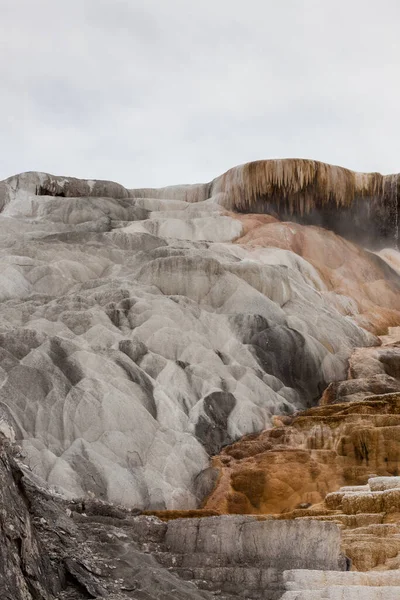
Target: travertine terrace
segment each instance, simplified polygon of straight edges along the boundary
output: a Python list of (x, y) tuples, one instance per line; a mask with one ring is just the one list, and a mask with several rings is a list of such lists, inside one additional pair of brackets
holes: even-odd
[(390, 336), (383, 337), (381, 347), (355, 350), (350, 361), (350, 379), (331, 384), (324, 393), (319, 406), (300, 413), (293, 417), (276, 417), (274, 427), (257, 436), (250, 436), (225, 449), (213, 462), (221, 473), (215, 489), (206, 502), (205, 508), (231, 513), (270, 514), (275, 518), (334, 521), (342, 527), (342, 550), (351, 560), (354, 569), (363, 571), (400, 568), (400, 480), (399, 476), (400, 450), (400, 328), (395, 328)]
[[(333, 508), (327, 505), (342, 486), (366, 485), (371, 476), (397, 475), (398, 342), (381, 337), (400, 324), (400, 256), (398, 251), (399, 175), (362, 174), (310, 160), (290, 159), (255, 162), (232, 169), (209, 183), (154, 189), (127, 189), (117, 183), (77, 179), (34, 172), (17, 175), (0, 183), (0, 370), (1, 432), (20, 446), (18, 452), (36, 486), (64, 502), (90, 498), (140, 511), (197, 511), (207, 499), (208, 512), (186, 514), (246, 513), (325, 518), (345, 527), (342, 538), (344, 550), (360, 569), (391, 568), (396, 537), (384, 505), (382, 521), (365, 524), (382, 526), (388, 541), (374, 563), (362, 565), (352, 546), (345, 494)], [(201, 592), (192, 584), (193, 599), (218, 591), (218, 581), (230, 589), (247, 580), (253, 594), (261, 594), (260, 571), (234, 571), (209, 572), (211, 590)], [(107, 593), (86, 580), (82, 565), (62, 566), (66, 586), (74, 578), (94, 597)], [(283, 570), (301, 569), (304, 564), (289, 564), (279, 571), (271, 597), (283, 593)], [(121, 587), (105, 586), (110, 599), (137, 597)], [(30, 582), (24, 599), (52, 599), (55, 591), (34, 592)], [(32, 509), (21, 519), (47, 519), (44, 509)], [(18, 549), (25, 530), (13, 545), (16, 566), (22, 560)], [(209, 568), (208, 558), (203, 555), (195, 569)], [(33, 571), (24, 567), (18, 577), (31, 578)], [(76, 585), (68, 598), (83, 598)], [(38, 552), (33, 542), (30, 548), (35, 562)], [(322, 563), (317, 569), (336, 568)]]

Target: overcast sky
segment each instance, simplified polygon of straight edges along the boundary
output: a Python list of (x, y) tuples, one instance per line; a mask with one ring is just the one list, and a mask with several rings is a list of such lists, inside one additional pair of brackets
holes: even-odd
[(252, 160), (277, 157), (308, 157), (365, 171), (400, 172), (400, 0), (0, 0), (0, 179), (22, 171), (35, 170), (79, 177), (113, 179), (129, 187), (156, 186), (187, 182), (208, 181), (233, 166)]

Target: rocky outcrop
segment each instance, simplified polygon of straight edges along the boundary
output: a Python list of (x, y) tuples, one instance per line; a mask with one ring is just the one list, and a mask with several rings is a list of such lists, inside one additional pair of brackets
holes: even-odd
[(218, 517), (202, 519), (176, 520), (167, 524), (154, 517), (142, 516), (133, 511), (93, 499), (70, 502), (51, 493), (15, 456), (17, 450), (2, 434), (0, 452), (0, 544), (1, 552), (0, 573), (0, 597), (5, 600), (77, 600), (90, 598), (159, 600), (186, 599), (198, 600), (214, 597), (211, 592), (218, 592), (219, 598), (259, 598), (260, 594), (268, 600), (279, 598), (284, 589), (282, 574), (286, 568), (311, 567), (318, 569), (344, 569), (345, 561), (340, 552), (340, 535), (336, 524), (314, 523), (310, 526), (303, 523), (260, 521), (252, 517)]
[(131, 191), (135, 195), (141, 195), (184, 200), (188, 202), (197, 202), (214, 196), (221, 205), (230, 210), (247, 213), (263, 213), (287, 221), (296, 221), (309, 225), (316, 225), (332, 230), (349, 239), (370, 247), (399, 246), (400, 178), (398, 174), (384, 176), (378, 173), (358, 173), (344, 168), (306, 159), (275, 159), (248, 163), (231, 169), (210, 183), (190, 186), (173, 186), (168, 188)]
[(39, 480), (14, 457), (15, 451), (2, 439), (0, 453), (0, 546), (1, 550), (0, 575), (0, 597), (5, 600), (78, 600), (90, 598), (106, 598), (110, 600), (126, 600), (139, 597), (144, 600), (163, 599), (197, 600), (211, 598), (208, 593), (199, 591), (192, 585), (180, 580), (157, 562), (151, 555), (151, 551), (163, 542), (167, 528), (161, 521), (150, 517), (135, 516), (135, 512), (94, 500), (69, 502), (40, 486)]
[(368, 484), (364, 486), (354, 486), (344, 487), (333, 493), (328, 494), (325, 499), (326, 516), (332, 518), (343, 525), (342, 544), (357, 570), (364, 571), (375, 569), (398, 569), (400, 565), (400, 477), (374, 477), (369, 479)]
[(363, 571), (374, 569), (398, 569), (400, 565), (400, 486), (398, 472), (400, 457), (400, 392), (394, 390), (400, 381), (398, 368), (400, 364), (400, 330), (395, 328), (383, 339), (380, 347), (372, 349), (357, 349), (351, 357), (349, 373), (354, 379), (330, 385), (322, 397), (321, 405), (292, 417), (276, 417), (274, 429), (269, 429), (258, 436), (250, 436), (226, 448), (214, 461), (214, 467), (220, 471), (215, 489), (205, 503), (205, 509), (231, 513), (270, 514), (279, 519), (320, 520), (338, 523), (342, 530), (342, 548), (356, 570)]
[(390, 254), (375, 255), (324, 229), (291, 223), (255, 221), (244, 236), (234, 242), (256, 253), (260, 252), (260, 248), (274, 247), (295, 252), (315, 268), (324, 284), (320, 289), (322, 296), (335, 306), (342, 315), (351, 317), (362, 327), (375, 333), (384, 334), (389, 326), (397, 325), (400, 321), (399, 305), (398, 272), (393, 269), (393, 256), (399, 256), (398, 252), (392, 250)]
[(225, 449), (213, 462), (214, 467), (220, 471), (219, 479), (215, 489), (206, 502), (206, 509), (218, 509), (223, 512), (266, 513), (283, 513), (294, 509), (299, 506), (319, 504), (327, 494), (345, 485), (357, 485), (366, 483), (371, 473), (389, 476), (397, 475), (400, 457), (397, 439), (400, 434), (400, 391), (396, 391), (400, 383), (398, 368), (400, 364), (400, 350), (397, 333), (383, 339), (383, 344), (377, 348), (356, 350), (350, 360), (350, 374), (356, 378), (330, 385), (322, 396), (321, 405), (292, 417), (276, 417), (274, 429), (268, 429), (258, 436), (246, 437)]
[(325, 599), (358, 600), (396, 600), (400, 593), (400, 571), (394, 571), (381, 573), (333, 572), (303, 571), (288, 571), (284, 573), (285, 586), (288, 591), (282, 596), (282, 600), (321, 600)]
[(163, 564), (182, 577), (196, 582), (199, 587), (212, 591), (250, 599), (262, 597), (266, 600), (279, 599), (284, 589), (282, 572), (294, 565), (300, 565), (304, 568), (345, 570), (346, 566), (345, 557), (340, 554), (340, 534), (334, 525), (325, 523), (323, 529), (320, 523), (297, 523), (289, 521), (258, 520), (253, 517), (225, 517), (194, 519), (180, 519), (169, 521), (165, 542), (170, 554), (156, 555)]
[(305, 414), (301, 414), (286, 425), (282, 424), (285, 419), (276, 419), (277, 426), (254, 438), (246, 438), (224, 450), (220, 456), (214, 459), (214, 467), (220, 469), (220, 476), (216, 488), (207, 500), (206, 509), (219, 509), (223, 512), (267, 513), (286, 512), (303, 505), (317, 504), (323, 500), (327, 493), (337, 490), (341, 485), (356, 485), (366, 483), (371, 472), (386, 476), (397, 475), (400, 457), (397, 441), (399, 429), (400, 394), (388, 394), (350, 404), (335, 404), (328, 408), (311, 409)]
[[(315, 161), (264, 161), (233, 169), (209, 184), (150, 190), (128, 190), (118, 184), (33, 173), (18, 175), (0, 183), (0, 430), (7, 438), (14, 427), (20, 449), (1, 448), (1, 594), (8, 600), (55, 600), (149, 598), (262, 598), (277, 600), (286, 589), (282, 573), (288, 569), (338, 570), (350, 567), (339, 547), (339, 524), (343, 547), (358, 568), (392, 568), (397, 565), (396, 489), (376, 490), (383, 480), (369, 477), (397, 475), (397, 439), (399, 388), (398, 345), (375, 337), (400, 322), (398, 232), (398, 176), (362, 175)], [(368, 536), (377, 550), (368, 564), (352, 542)], [(192, 512), (215, 486), (205, 509)], [(139, 509), (159, 510), (158, 516), (138, 515)], [(209, 466), (209, 456), (232, 444)], [(368, 251), (349, 241), (355, 239), (369, 246)], [(320, 407), (311, 409), (327, 386)], [(220, 516), (220, 512), (254, 514)], [(350, 356), (350, 381), (345, 381)], [(372, 488), (347, 488), (368, 483)], [(270, 512), (268, 519), (253, 515)], [(389, 246), (376, 254), (369, 250)]]
[(330, 382), (345, 379), (348, 358), (354, 347), (378, 344), (375, 334), (400, 318), (398, 299), (400, 277), (386, 261), (325, 230), (286, 223), (266, 215), (245, 215), (226, 210), (214, 185), (173, 188), (159, 191), (130, 191), (117, 184), (29, 173), (7, 179), (1, 186), (0, 241), (0, 359), (0, 399), (6, 418), (12, 423), (30, 468), (57, 490), (72, 497), (92, 493), (101, 499), (147, 509), (194, 509), (214, 486), (216, 471), (209, 468), (209, 457), (226, 444), (270, 426), (273, 415), (286, 414), (313, 405)]

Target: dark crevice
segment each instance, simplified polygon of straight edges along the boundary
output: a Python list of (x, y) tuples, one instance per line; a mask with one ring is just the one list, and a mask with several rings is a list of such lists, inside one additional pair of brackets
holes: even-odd
[(58, 192), (52, 191), (47, 188), (43, 186), (36, 186), (36, 188), (35, 195), (40, 196), (64, 197), (67, 195), (63, 192)]

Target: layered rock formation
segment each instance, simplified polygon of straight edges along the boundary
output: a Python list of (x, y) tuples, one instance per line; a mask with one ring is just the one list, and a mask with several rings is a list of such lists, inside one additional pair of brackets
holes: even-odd
[(301, 570), (299, 571), (288, 571), (284, 574), (285, 586), (288, 591), (283, 595), (281, 600), (397, 600), (400, 596), (400, 571), (395, 571), (380, 573), (364, 573), (348, 572), (344, 573)]
[[(206, 186), (183, 186), (156, 191), (127, 190), (118, 184), (29, 173), (10, 178), (1, 184), (0, 244), (1, 248), (1, 402), (4, 415), (11, 422), (31, 468), (57, 489), (72, 496), (93, 492), (98, 497), (142, 508), (194, 508), (212, 486), (216, 472), (209, 468), (208, 457), (229, 442), (270, 425), (273, 414), (286, 414), (313, 405), (329, 382), (344, 379), (351, 348), (377, 344), (373, 335), (399, 319), (399, 274), (385, 260), (319, 228), (283, 223), (265, 215), (241, 215), (227, 211), (223, 204), (241, 194), (240, 169)], [(277, 168), (276, 194), (288, 187), (310, 193), (311, 175), (301, 179), (299, 163), (294, 162), (292, 184), (285, 165), (283, 180)], [(375, 178), (374, 184), (380, 195), (386, 184)], [(257, 174), (254, 185), (261, 186)]]
[(291, 417), (275, 418), (275, 427), (257, 436), (250, 436), (223, 450), (222, 454), (214, 459), (214, 465), (220, 472), (218, 483), (206, 503), (205, 508), (231, 513), (274, 514), (274, 518), (335, 521), (342, 527), (342, 548), (356, 570), (365, 571), (373, 569), (400, 569), (400, 480), (398, 476), (400, 460), (400, 327), (384, 338), (380, 347), (355, 350), (350, 360), (349, 380), (330, 384), (321, 399), (320, 406)]
[[(142, 516), (133, 511), (93, 499), (83, 499), (70, 502), (50, 492), (16, 457), (18, 450), (0, 433), (0, 595), (3, 600), (80, 600), (91, 598), (117, 600), (139, 599), (144, 600), (207, 600), (217, 596), (222, 600), (263, 597), (267, 600), (276, 600), (285, 590), (283, 571), (301, 566), (323, 569), (344, 569), (344, 558), (340, 552), (340, 535), (336, 524), (314, 523), (310, 526), (303, 523), (260, 521), (251, 517), (216, 517), (209, 519), (178, 520), (167, 524), (153, 517)], [(304, 562), (305, 548), (308, 556)]]
[(197, 202), (212, 197), (230, 211), (250, 213), (264, 213), (284, 220), (297, 221), (330, 229), (348, 238), (373, 247), (398, 246), (399, 236), (399, 218), (400, 178), (398, 174), (382, 176), (378, 173), (359, 173), (343, 168), (311, 160), (299, 159), (277, 159), (248, 163), (231, 169), (208, 184), (165, 188), (159, 190), (149, 189), (136, 191), (135, 196), (148, 195), (165, 198), (179, 198), (189, 202)]
[[(397, 549), (392, 513), (378, 502), (372, 521), (352, 521), (353, 513), (346, 511), (348, 490), (329, 496), (343, 486), (366, 484), (370, 475), (397, 475), (397, 430), (399, 379), (397, 341), (376, 338), (400, 322), (400, 261), (398, 245), (399, 177), (357, 173), (313, 161), (263, 161), (235, 168), (208, 184), (132, 191), (112, 182), (81, 180), (38, 173), (21, 174), (0, 183), (0, 430), (9, 437), (15, 434), (26, 469), (2, 450), (1, 530), (3, 551), (3, 597), (16, 599), (147, 598), (206, 598), (217, 592), (233, 597), (278, 599), (287, 587), (287, 594), (311, 591), (290, 587), (290, 575), (281, 576), (285, 568), (344, 569), (347, 565), (340, 556), (337, 524), (346, 528), (342, 535), (343, 549), (359, 568), (395, 568), (393, 548)], [(224, 512), (279, 513), (279, 518), (223, 517), (165, 522), (129, 512), (129, 508), (157, 510), (176, 509), (160, 517), (196, 516)], [(379, 550), (374, 565), (363, 565), (351, 542), (372, 534)], [(211, 491), (206, 509), (192, 512)], [(232, 442), (217, 459), (210, 466), (210, 457)], [(337, 523), (309, 523), (309, 516)], [(197, 583), (197, 587), (177, 579), (174, 573)], [(365, 502), (367, 489), (355, 492)], [(362, 531), (376, 523), (384, 528)], [(321, 407), (313, 407), (324, 392)]]

